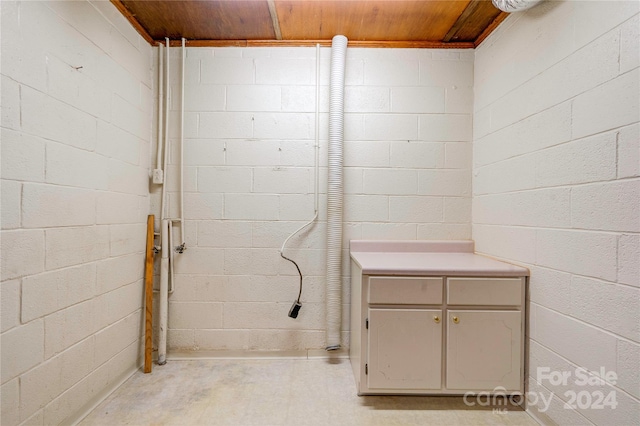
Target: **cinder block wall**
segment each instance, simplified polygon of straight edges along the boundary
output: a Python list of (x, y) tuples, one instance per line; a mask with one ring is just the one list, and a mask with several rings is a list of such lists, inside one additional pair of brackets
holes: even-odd
[[(324, 348), (325, 310), (324, 306), (328, 111), (330, 48), (321, 48), (320, 156), (320, 218), (317, 225), (291, 240), (286, 253), (298, 262), (305, 277), (300, 316), (295, 321), (286, 315), (299, 290), (296, 267), (280, 258), (278, 250), (288, 235), (313, 216), (315, 73), (315, 48), (188, 48), (186, 80), (185, 149), (185, 203), (187, 252), (176, 260), (176, 291), (170, 298), (169, 345), (172, 350), (303, 350)], [(345, 167), (343, 343), (348, 348), (349, 258), (349, 239), (470, 239), (471, 191), (471, 119), (473, 88), (473, 50), (353, 49), (347, 51), (345, 110)], [(174, 125), (170, 195), (171, 215), (177, 215), (176, 176), (179, 128)], [(173, 123), (178, 123), (180, 49), (172, 49), (173, 77)]]
[[(542, 421), (563, 424), (636, 424), (640, 414), (640, 199), (639, 54), (639, 6), (637, 2), (546, 2), (524, 13), (512, 15), (476, 50), (474, 120), (473, 236), (479, 252), (518, 262), (531, 268), (529, 350), (529, 389), (535, 397), (553, 398), (547, 410), (539, 400), (529, 408)], [(585, 393), (580, 401), (585, 406), (588, 397), (595, 402), (596, 392), (613, 393), (619, 405), (614, 409), (566, 409), (563, 404), (572, 394)], [(615, 372), (618, 378), (603, 386), (580, 386), (575, 372), (578, 367), (593, 371)], [(558, 385), (538, 374), (538, 367), (571, 374), (564, 385)]]
[(139, 365), (145, 224), (149, 208), (148, 173), (150, 150), (152, 83), (151, 62), (152, 50), (109, 2), (1, 2), (2, 21), (1, 114), (2, 162), (2, 193), (1, 374), (2, 424), (58, 424), (116, 385)]

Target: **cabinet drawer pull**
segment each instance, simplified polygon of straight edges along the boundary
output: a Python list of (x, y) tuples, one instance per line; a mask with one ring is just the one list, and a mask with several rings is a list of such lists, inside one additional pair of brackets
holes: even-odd
[(455, 316), (453, 316), (452, 319), (455, 324), (458, 324), (460, 321), (459, 317)]
[(435, 323), (439, 323), (440, 321), (440, 317), (436, 315), (436, 316), (433, 317), (433, 319)]

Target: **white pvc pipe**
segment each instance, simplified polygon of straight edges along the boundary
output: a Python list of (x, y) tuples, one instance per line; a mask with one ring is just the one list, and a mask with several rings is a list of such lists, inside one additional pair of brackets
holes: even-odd
[(185, 38), (182, 38), (182, 52), (181, 81), (181, 107), (180, 120), (181, 122), (180, 127), (181, 131), (180, 136), (180, 201), (180, 239), (182, 250), (184, 250), (185, 244), (184, 219), (184, 123), (185, 101), (185, 82), (186, 42)]
[(326, 341), (326, 350), (332, 350), (339, 349), (341, 345), (341, 282), (342, 238), (343, 188), (343, 146), (344, 124), (344, 83), (346, 52), (348, 40), (345, 36), (337, 35), (332, 38), (330, 89), (329, 130), (328, 165), (327, 217), (327, 283), (326, 318), (327, 322)]
[(162, 110), (164, 93), (163, 92), (164, 77), (163, 72), (163, 45), (159, 43), (158, 50), (158, 88), (159, 92), (158, 97), (158, 118), (157, 116), (158, 124), (157, 152), (156, 165), (156, 169), (162, 169), (162, 156), (163, 132), (162, 134), (163, 126), (163, 114)]
[(165, 115), (164, 150), (164, 170), (165, 174), (163, 182), (161, 198), (161, 257), (159, 301), (159, 305), (158, 309), (159, 315), (158, 360), (158, 365), (164, 365), (166, 361), (167, 332), (168, 320), (168, 309), (169, 255), (171, 249), (169, 241), (170, 222), (167, 218), (166, 208), (167, 208), (166, 196), (167, 180), (167, 167), (169, 154), (168, 145), (169, 136), (170, 70), (169, 64), (170, 60), (169, 39), (165, 37), (166, 45), (166, 53), (165, 57), (166, 69)]
[(161, 222), (161, 259), (160, 282), (159, 307), (158, 306), (159, 318), (158, 356), (158, 364), (163, 366), (166, 362), (167, 329), (168, 319), (168, 289), (169, 267), (169, 233), (170, 221), (164, 218)]
[(171, 220), (169, 220), (168, 227), (168, 236), (169, 258), (169, 268), (168, 293), (171, 294), (174, 292), (174, 264), (175, 254), (173, 232), (173, 224)]
[(319, 140), (319, 120), (320, 98), (320, 45), (318, 42), (316, 45), (316, 94), (315, 117), (315, 155), (314, 159), (315, 175), (315, 185), (314, 189), (315, 193), (314, 209), (317, 215), (319, 208), (319, 151), (320, 147)]
[(166, 79), (165, 120), (165, 128), (164, 155), (164, 159), (165, 173), (166, 169), (167, 162), (169, 155), (168, 147), (169, 143), (169, 123), (170, 101), (170, 42), (168, 37), (165, 38), (166, 46), (166, 56), (165, 60), (166, 72)]
[(168, 172), (167, 168), (168, 164), (169, 150), (169, 119), (170, 97), (170, 69), (169, 64), (170, 60), (169, 39), (165, 37), (166, 43), (166, 53), (165, 58), (166, 74), (166, 78), (165, 82), (166, 86), (165, 97), (165, 122), (164, 139), (163, 143), (164, 147), (163, 151), (164, 157), (163, 165), (164, 177), (161, 195), (161, 220), (162, 220), (168, 217), (166, 210), (167, 206), (166, 197), (166, 192)]

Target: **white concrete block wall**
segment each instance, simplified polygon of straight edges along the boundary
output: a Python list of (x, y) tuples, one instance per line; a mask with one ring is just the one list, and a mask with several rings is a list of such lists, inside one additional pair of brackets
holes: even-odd
[[(344, 260), (350, 239), (461, 239), (475, 237), (478, 251), (527, 265), (533, 270), (530, 291), (530, 357), (532, 367), (607, 369), (617, 371), (619, 378), (601, 389), (616, 392), (620, 408), (610, 412), (563, 409), (563, 389), (531, 376), (529, 390), (554, 395), (549, 411), (530, 407), (540, 419), (557, 422), (632, 423), (640, 411), (639, 265), (640, 251), (638, 81), (638, 4), (630, 2), (550, 2), (508, 19), (478, 50), (349, 49), (346, 74)], [(2, 423), (61, 423), (138, 365), (142, 302), (141, 279), (151, 146), (155, 65), (151, 49), (107, 1), (86, 2), (2, 2), (2, 9), (2, 319)], [(188, 51), (185, 129), (185, 207), (187, 252), (177, 258), (176, 292), (171, 296), (169, 342), (171, 350), (304, 350), (324, 347), (324, 267), (329, 49), (322, 48), (320, 213), (319, 224), (292, 240), (287, 253), (297, 259), (305, 275), (302, 315), (296, 321), (285, 316), (298, 291), (296, 269), (277, 255), (283, 239), (313, 215), (314, 48), (201, 48)], [(172, 216), (177, 215), (178, 72), (173, 72), (169, 204)], [(344, 265), (343, 345), (348, 346), (349, 271)], [(179, 49), (172, 49), (172, 65), (177, 71)], [(150, 204), (157, 210), (157, 186)]]
[(1, 353), (2, 425), (55, 424), (73, 420), (87, 404), (135, 370), (140, 364), (142, 289), (146, 219), (149, 208), (148, 183), (152, 105), (152, 49), (108, 1), (60, 2), (3, 1), (1, 6), (2, 22), (2, 119), (1, 123), (2, 151), (2, 281), (0, 285), (2, 304)]
[[(568, 424), (633, 424), (640, 418), (640, 378), (637, 373), (640, 357), (640, 301), (640, 229), (639, 94), (638, 3), (632, 1), (586, 2), (546, 2), (524, 13), (512, 15), (476, 50), (473, 155), (473, 237), (478, 251), (530, 267), (529, 391), (553, 400), (547, 411), (540, 403), (531, 405), (529, 410), (545, 423)], [(564, 404), (572, 393), (584, 392), (583, 401), (598, 391), (614, 394), (619, 405), (614, 409), (569, 408)], [(598, 373), (600, 368), (617, 373), (617, 380), (611, 380), (604, 386), (581, 386), (576, 383), (576, 367)], [(565, 386), (555, 384), (537, 375), (538, 367), (572, 374)]]
[[(328, 115), (330, 48), (321, 48), (320, 143), (320, 219), (317, 225), (290, 241), (286, 253), (298, 261), (305, 277), (300, 317), (295, 321), (286, 315), (298, 292), (296, 267), (280, 258), (278, 250), (289, 234), (313, 216), (315, 73), (315, 48), (228, 48), (188, 48), (185, 95), (185, 214), (189, 230), (187, 252), (176, 259), (177, 287), (170, 299), (169, 350), (300, 350), (324, 348), (324, 298)], [(471, 154), (473, 83), (473, 52), (408, 49), (351, 49), (347, 50), (345, 100), (345, 179), (344, 244), (345, 260), (350, 239), (456, 239), (471, 238)], [(171, 215), (177, 214), (178, 127), (173, 126), (170, 177), (168, 184)], [(344, 344), (348, 348), (349, 263), (343, 269), (345, 289), (343, 326)], [(178, 68), (172, 68), (172, 123), (177, 124), (180, 85)], [(180, 49), (171, 49), (171, 65), (178, 67)]]

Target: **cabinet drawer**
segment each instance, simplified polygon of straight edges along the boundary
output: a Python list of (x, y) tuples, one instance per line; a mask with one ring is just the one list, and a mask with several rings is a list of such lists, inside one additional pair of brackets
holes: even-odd
[(523, 280), (520, 278), (459, 278), (447, 278), (447, 303), (453, 305), (480, 305), (503, 306), (520, 306), (522, 302), (522, 296), (524, 289)]
[(369, 287), (368, 302), (372, 304), (441, 304), (443, 299), (443, 278), (431, 277), (369, 277)]

